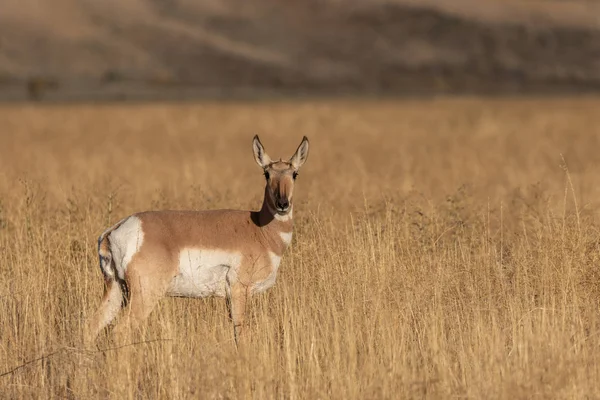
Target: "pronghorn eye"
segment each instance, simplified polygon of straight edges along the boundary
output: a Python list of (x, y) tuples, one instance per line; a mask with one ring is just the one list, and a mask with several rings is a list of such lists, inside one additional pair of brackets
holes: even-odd
[(264, 171), (264, 175), (267, 180), (269, 180), (270, 176), (268, 171)]
[(294, 173), (293, 171), (293, 179), (295, 180), (297, 178), (298, 174), (299, 173), (295, 171)]

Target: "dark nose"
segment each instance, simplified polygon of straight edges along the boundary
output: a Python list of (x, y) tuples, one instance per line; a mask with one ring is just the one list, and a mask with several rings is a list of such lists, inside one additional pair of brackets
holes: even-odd
[(281, 210), (284, 210), (288, 208), (289, 204), (289, 202), (287, 198), (277, 198), (276, 203), (277, 208)]

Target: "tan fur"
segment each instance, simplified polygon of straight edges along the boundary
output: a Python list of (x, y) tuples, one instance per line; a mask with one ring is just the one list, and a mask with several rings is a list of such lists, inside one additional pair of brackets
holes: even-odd
[[(201, 245), (203, 249), (218, 249), (228, 251), (238, 251), (245, 255), (241, 264), (244, 278), (239, 280), (250, 285), (254, 282), (265, 278), (271, 271), (257, 268), (256, 258), (264, 256), (270, 251), (281, 256), (286, 248), (279, 234), (279, 232), (292, 232), (293, 224), (291, 219), (285, 222), (276, 220), (265, 210), (258, 212), (231, 210), (215, 210), (213, 211), (169, 211), (147, 212), (135, 214), (140, 218), (145, 235), (144, 242), (137, 256), (142, 254), (151, 260), (161, 259), (161, 263), (153, 262), (142, 262), (135, 259), (127, 270), (146, 275), (148, 269), (154, 269), (153, 273), (158, 273), (173, 277), (178, 273), (179, 252), (185, 248)], [(149, 266), (156, 263), (156, 267)]]
[(236, 343), (242, 336), (247, 301), (256, 289), (264, 290), (274, 284), (279, 261), (289, 243), (293, 227), (292, 221), (294, 176), (308, 156), (308, 142), (305, 137), (295, 154), (288, 162), (280, 161), (272, 162), (256, 136), (253, 143), (255, 159), (268, 176), (262, 209), (256, 212), (232, 210), (190, 211), (152, 211), (137, 213), (121, 221), (100, 236), (98, 249), (106, 282), (106, 288), (103, 302), (89, 324), (86, 340), (91, 343), (100, 331), (116, 314), (115, 303), (122, 294), (120, 283), (125, 285), (129, 293), (129, 311), (117, 330), (121, 331), (138, 324), (148, 316), (159, 299), (167, 295), (178, 295), (169, 291), (176, 278), (186, 281), (186, 275), (182, 275), (180, 258), (183, 250), (194, 249), (209, 254), (211, 250), (241, 257), (238, 266), (215, 264), (216, 270), (227, 270), (225, 283), (233, 321)]

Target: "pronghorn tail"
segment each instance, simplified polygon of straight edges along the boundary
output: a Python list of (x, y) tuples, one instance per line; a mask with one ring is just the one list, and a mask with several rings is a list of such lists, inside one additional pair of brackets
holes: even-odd
[(100, 268), (107, 283), (114, 281), (118, 283), (123, 296), (123, 306), (127, 305), (128, 297), (128, 289), (125, 281), (118, 276), (113, 258), (113, 257), (109, 235), (123, 224), (128, 218), (124, 218), (111, 227), (105, 230), (98, 238), (98, 251)]

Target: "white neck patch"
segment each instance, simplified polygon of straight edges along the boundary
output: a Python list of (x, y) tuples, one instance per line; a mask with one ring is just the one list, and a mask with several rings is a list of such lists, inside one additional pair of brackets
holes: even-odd
[(292, 232), (280, 232), (279, 234), (282, 240), (285, 245), (289, 245), (291, 242), (292, 236)]

